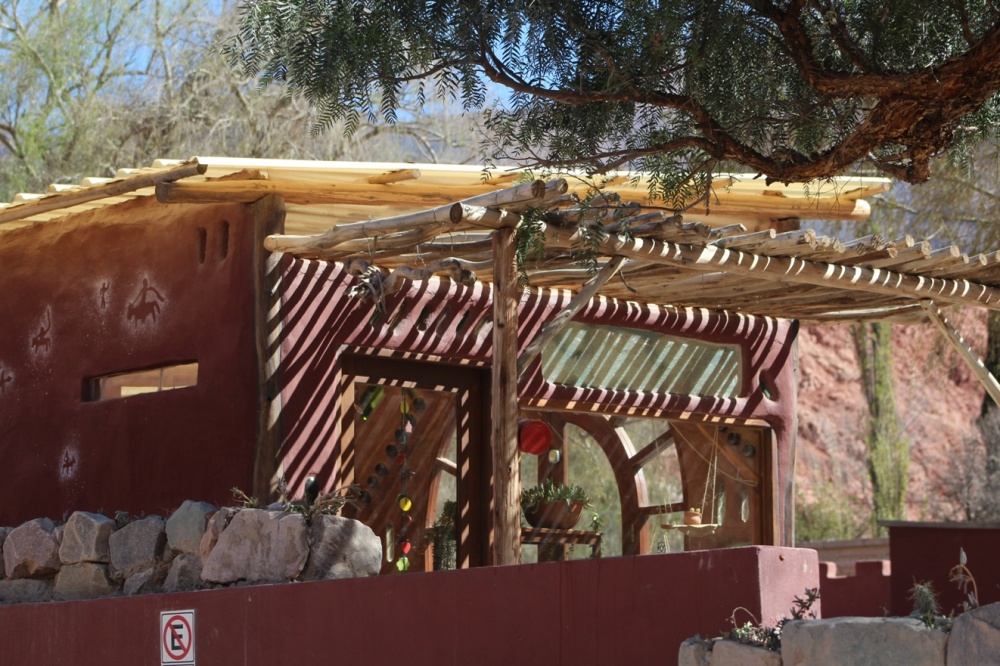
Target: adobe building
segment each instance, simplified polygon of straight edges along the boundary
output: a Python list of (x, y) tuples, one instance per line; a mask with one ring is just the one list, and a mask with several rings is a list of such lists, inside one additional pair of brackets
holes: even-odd
[[(597, 181), (571, 176), (535, 181), (501, 169), (485, 175), (478, 167), (194, 158), (22, 197), (0, 209), (0, 322), (0, 526), (77, 510), (166, 514), (187, 498), (225, 504), (233, 487), (265, 500), (301, 497), (311, 476), (328, 492), (351, 486), (349, 514), (370, 526), (384, 543), (383, 573), (392, 574), (405, 554), (410, 571), (431, 570), (430, 530), (446, 499), (457, 503), (457, 567), (518, 563), (522, 546), (540, 546), (539, 559), (563, 559), (569, 546), (599, 550), (613, 540), (625, 557), (670, 550), (691, 551), (737, 546), (791, 546), (796, 417), (796, 334), (799, 324), (931, 318), (952, 333), (937, 306), (1000, 307), (1000, 266), (995, 255), (945, 256), (912, 239), (861, 238), (848, 244), (798, 228), (798, 218), (865, 220), (870, 209), (863, 199), (888, 188), (882, 179), (842, 179), (806, 188), (735, 176), (720, 177), (682, 217), (661, 209), (639, 176)], [(606, 460), (618, 509), (599, 530), (521, 527), (521, 464), (528, 464), (539, 481), (588, 484), (572, 475), (574, 456), (585, 441)], [(701, 509), (702, 525), (680, 524), (689, 508)], [(744, 566), (752, 568), (774, 555), (755, 549)], [(715, 559), (749, 557), (740, 548)]]

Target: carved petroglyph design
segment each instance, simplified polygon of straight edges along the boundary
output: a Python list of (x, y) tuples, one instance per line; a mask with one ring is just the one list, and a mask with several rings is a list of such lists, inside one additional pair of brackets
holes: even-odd
[(51, 348), (51, 338), (50, 334), (52, 326), (51, 312), (49, 307), (46, 307), (45, 314), (45, 319), (39, 328), (39, 332), (31, 339), (32, 352), (37, 353), (43, 351), (48, 352)]
[(3, 395), (5, 393), (7, 384), (13, 383), (13, 376), (9, 373), (7, 371), (1, 363), (0, 365), (0, 395)]
[(103, 310), (107, 307), (107, 293), (110, 287), (110, 282), (105, 280), (102, 284), (100, 291), (100, 309)]
[(148, 317), (155, 323), (161, 310), (160, 303), (165, 303), (165, 297), (154, 287), (150, 285), (148, 279), (143, 278), (143, 287), (127, 306), (127, 320), (132, 322), (134, 326), (145, 323)]
[(78, 472), (79, 458), (79, 451), (74, 442), (64, 447), (59, 460), (59, 476), (61, 481), (65, 482), (70, 480), (76, 476)]

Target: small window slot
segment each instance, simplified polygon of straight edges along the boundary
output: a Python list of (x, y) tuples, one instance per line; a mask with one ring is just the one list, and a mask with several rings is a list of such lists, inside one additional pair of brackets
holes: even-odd
[(225, 260), (228, 256), (230, 240), (230, 223), (224, 220), (221, 225), (221, 239), (220, 246), (221, 260)]
[(83, 379), (83, 402), (93, 402), (117, 399), (148, 393), (154, 393), (196, 386), (198, 379), (198, 362), (188, 362), (139, 370), (116, 373)]
[(207, 245), (207, 229), (200, 227), (198, 229), (198, 248), (199, 264), (204, 264), (206, 259)]

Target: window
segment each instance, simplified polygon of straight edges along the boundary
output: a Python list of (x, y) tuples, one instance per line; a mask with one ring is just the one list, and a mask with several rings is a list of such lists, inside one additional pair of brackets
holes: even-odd
[(140, 394), (153, 393), (188, 387), (196, 386), (198, 378), (198, 362), (189, 362), (141, 370), (118, 373), (83, 379), (83, 402), (91, 402), (123, 398)]
[(713, 343), (637, 329), (582, 324), (571, 322), (544, 347), (542, 354), (542, 374), (547, 381), (577, 387), (720, 397), (736, 397), (741, 389), (741, 351), (738, 345)]

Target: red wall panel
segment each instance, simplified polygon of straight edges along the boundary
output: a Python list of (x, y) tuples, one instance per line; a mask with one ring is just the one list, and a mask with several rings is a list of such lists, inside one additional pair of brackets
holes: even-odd
[[(79, 215), (59, 223), (40, 224), (5, 234), (0, 254), (0, 477), (6, 500), (0, 506), (0, 525), (12, 525), (41, 516), (59, 517), (76, 509), (167, 513), (188, 497), (219, 502), (227, 499), (230, 486), (250, 487), (257, 409), (251, 258), (252, 230), (246, 208), (238, 205), (193, 207), (160, 205), (150, 198)], [(187, 361), (200, 363), (196, 387), (98, 402), (83, 401), (84, 378)]]

